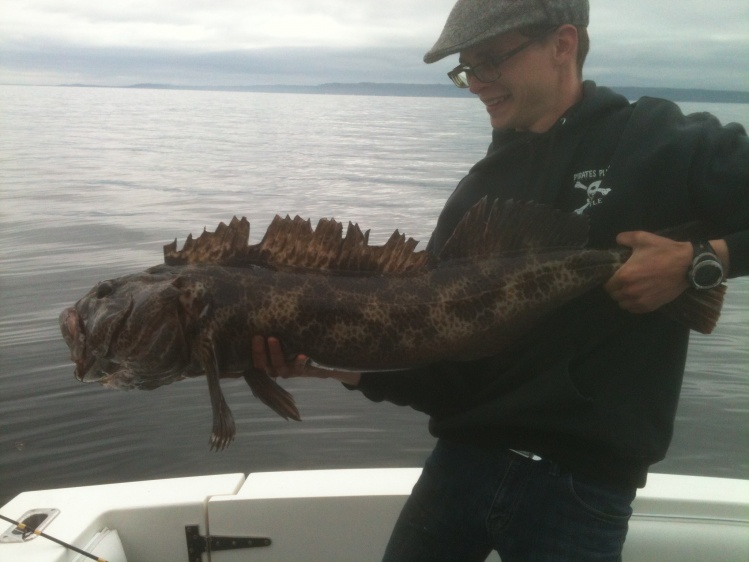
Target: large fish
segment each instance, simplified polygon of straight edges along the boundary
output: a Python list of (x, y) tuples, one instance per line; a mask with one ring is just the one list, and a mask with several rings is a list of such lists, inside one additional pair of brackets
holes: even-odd
[[(396, 231), (384, 246), (372, 246), (357, 225), (350, 224), (344, 237), (341, 223), (323, 219), (314, 230), (308, 220), (275, 217), (260, 244), (248, 245), (249, 224), (243, 217), (188, 241), (178, 252), (176, 241), (164, 247), (165, 263), (139, 273), (101, 282), (60, 315), (61, 332), (70, 349), (77, 379), (122, 389), (151, 389), (188, 377), (207, 375), (213, 414), (211, 448), (222, 449), (235, 437), (234, 419), (219, 386), (219, 378), (243, 376), (254, 394), (284, 418), (301, 419), (291, 396), (270, 377), (253, 369), (249, 343), (254, 334), (279, 337), (290, 357), (303, 352), (319, 365), (342, 370), (369, 371), (401, 369), (447, 359), (466, 360), (499, 353), (550, 311), (607, 280), (629, 255), (628, 249), (586, 250), (587, 219), (529, 203), (490, 203), (484, 199), (467, 213), (439, 255), (414, 250), (417, 244)], [(688, 291), (665, 309), (700, 331), (710, 332), (718, 318), (725, 287), (708, 292)]]

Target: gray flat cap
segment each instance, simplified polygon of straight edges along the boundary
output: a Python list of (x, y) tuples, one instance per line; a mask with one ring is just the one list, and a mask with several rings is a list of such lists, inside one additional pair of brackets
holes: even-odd
[(529, 25), (541, 24), (558, 25), (567, 24), (587, 26), (589, 21), (589, 0), (458, 0), (450, 14), (441, 35), (433, 47), (424, 57), (424, 62), (432, 63), (450, 55), (512, 30)]

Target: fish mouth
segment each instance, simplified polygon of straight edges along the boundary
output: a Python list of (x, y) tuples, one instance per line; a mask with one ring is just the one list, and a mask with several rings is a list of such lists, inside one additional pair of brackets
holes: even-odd
[(64, 339), (70, 348), (72, 342), (82, 330), (83, 326), (79, 325), (79, 317), (74, 307), (69, 307), (62, 311), (59, 317), (60, 328)]
[(96, 361), (96, 357), (87, 357), (86, 334), (85, 323), (74, 307), (69, 307), (62, 311), (59, 318), (60, 327), (64, 339), (70, 350), (70, 357), (75, 365), (74, 375), (77, 380), (83, 382), (94, 382), (98, 381), (106, 375), (96, 375), (94, 367)]
[(92, 365), (86, 365), (85, 356), (85, 325), (74, 307), (63, 309), (59, 317), (59, 323), (63, 338), (70, 350), (71, 360), (76, 364), (75, 374), (76, 378), (81, 381), (83, 380), (83, 373)]

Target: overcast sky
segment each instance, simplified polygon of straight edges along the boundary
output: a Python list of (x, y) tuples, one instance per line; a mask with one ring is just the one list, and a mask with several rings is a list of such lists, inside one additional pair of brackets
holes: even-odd
[[(444, 73), (457, 63), (457, 55), (434, 65), (424, 65), (422, 57), (436, 39), (455, 0), (0, 0), (0, 84), (78, 84), (127, 85), (144, 82), (195, 85), (318, 84), (328, 82), (355, 82), (448, 83)], [(749, 0), (591, 0), (591, 52), (585, 70), (586, 77), (611, 86), (654, 86), (749, 90)]]

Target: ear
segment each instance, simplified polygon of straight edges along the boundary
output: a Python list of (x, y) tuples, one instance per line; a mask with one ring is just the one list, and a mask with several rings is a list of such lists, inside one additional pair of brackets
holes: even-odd
[(555, 58), (558, 64), (575, 64), (577, 55), (578, 45), (578, 32), (574, 25), (566, 24), (559, 28), (554, 35), (555, 39)]

